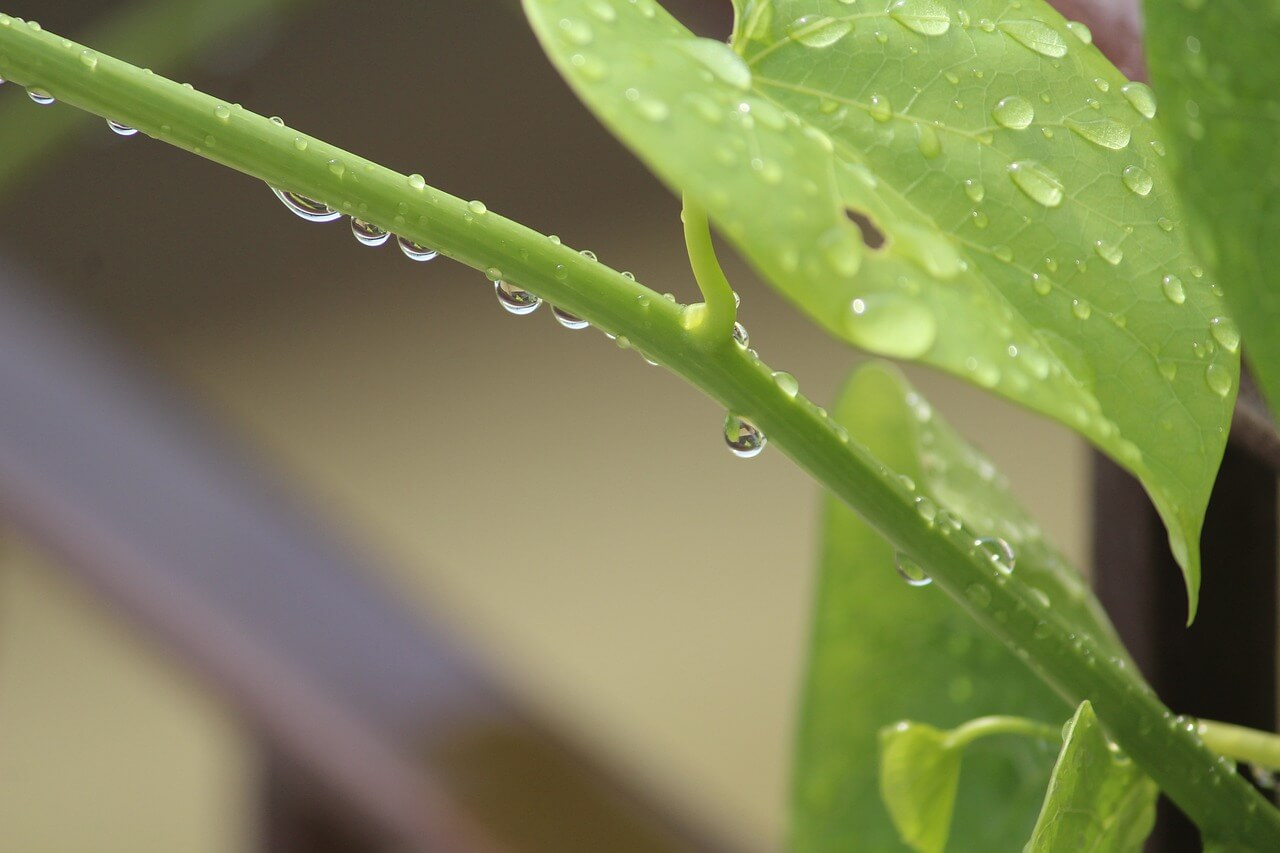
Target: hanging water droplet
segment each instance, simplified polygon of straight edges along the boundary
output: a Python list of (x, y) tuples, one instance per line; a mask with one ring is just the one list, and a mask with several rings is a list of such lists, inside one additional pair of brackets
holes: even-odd
[(740, 322), (735, 322), (732, 332), (733, 340), (740, 346), (744, 348), (748, 347), (750, 342), (748, 333), (744, 325)]
[(814, 48), (825, 48), (835, 43), (853, 30), (853, 22), (847, 18), (834, 18), (817, 15), (806, 15), (795, 20), (787, 29), (788, 37), (806, 46)]
[(895, 554), (895, 568), (900, 577), (909, 585), (915, 587), (927, 586), (932, 583), (932, 579), (922, 568), (903, 553), (899, 552)]
[(944, 34), (949, 30), (951, 22), (945, 6), (935, 0), (898, 0), (890, 6), (889, 13), (891, 17), (908, 29), (925, 36), (936, 36)]
[(1230, 370), (1215, 361), (1207, 366), (1205, 376), (1208, 387), (1221, 397), (1227, 397), (1232, 388), (1232, 379)]
[(285, 191), (271, 186), (272, 191), (286, 207), (298, 216), (310, 222), (329, 222), (340, 218), (342, 214), (323, 203), (290, 191)]
[(527, 315), (538, 309), (542, 302), (539, 297), (528, 291), (504, 281), (499, 280), (494, 282), (496, 296), (501, 306), (510, 313), (519, 316)]
[(1061, 204), (1065, 196), (1063, 184), (1056, 174), (1037, 162), (1028, 160), (1012, 162), (1007, 169), (1011, 178), (1017, 187), (1032, 200), (1046, 207), (1053, 208)]
[(1059, 58), (1065, 55), (1068, 49), (1063, 35), (1042, 21), (1032, 20), (1011, 20), (998, 23), (999, 28), (1012, 39), (1035, 52), (1051, 58)]
[(1007, 541), (998, 537), (983, 537), (975, 540), (973, 544), (998, 570), (1007, 575), (1012, 573), (1016, 564), (1016, 555), (1013, 549)]
[(390, 236), (389, 232), (372, 223), (352, 216), (351, 221), (352, 233), (359, 242), (367, 246), (376, 247), (386, 243)]
[(1121, 150), (1129, 145), (1131, 137), (1131, 131), (1125, 124), (1109, 119), (1101, 119), (1096, 121), (1082, 122), (1068, 120), (1067, 124), (1072, 131), (1093, 144), (1113, 150)]
[(1229, 317), (1214, 317), (1210, 323), (1210, 331), (1215, 340), (1228, 351), (1233, 353), (1238, 350), (1240, 342), (1240, 333), (1234, 322)]
[(1140, 196), (1147, 196), (1153, 188), (1153, 178), (1147, 171), (1137, 165), (1129, 165), (1123, 170), (1122, 181), (1129, 190)]
[(139, 133), (137, 129), (123, 124), (107, 118), (106, 122), (111, 130), (116, 134), (120, 136), (127, 137), (133, 136)]
[(55, 98), (45, 91), (40, 89), (32, 88), (26, 90), (30, 100), (39, 105), (50, 105), (55, 103)]
[(397, 243), (403, 254), (411, 260), (418, 262), (424, 262), (432, 260), (437, 257), (438, 253), (436, 250), (426, 247), (403, 236), (397, 235)]
[(1030, 102), (1019, 96), (1014, 95), (1004, 98), (997, 103), (992, 112), (993, 119), (1000, 125), (1007, 128), (1021, 130), (1029, 126), (1034, 119), (1034, 109)]
[(566, 329), (575, 330), (581, 330), (589, 327), (589, 322), (558, 307), (553, 305), (551, 308), (552, 313), (558, 323)]
[(772, 373), (772, 377), (780, 390), (789, 397), (793, 398), (797, 396), (799, 389), (798, 382), (793, 375), (782, 371), (777, 371)]
[(724, 429), (724, 435), (727, 446), (737, 456), (741, 458), (752, 458), (759, 455), (767, 445), (767, 439), (754, 425), (739, 416), (729, 413), (726, 418)]
[(1139, 82), (1130, 82), (1122, 86), (1120, 91), (1134, 109), (1145, 118), (1150, 119), (1156, 115), (1157, 105), (1154, 94), (1148, 85)]
[(1172, 303), (1176, 305), (1180, 305), (1184, 303), (1186, 298), (1185, 291), (1182, 280), (1176, 275), (1170, 274), (1163, 277), (1162, 282), (1162, 290), (1166, 298)]
[(1080, 22), (1074, 21), (1068, 21), (1066, 24), (1067, 29), (1081, 41), (1085, 44), (1092, 44), (1093, 40), (1092, 34), (1088, 26)]

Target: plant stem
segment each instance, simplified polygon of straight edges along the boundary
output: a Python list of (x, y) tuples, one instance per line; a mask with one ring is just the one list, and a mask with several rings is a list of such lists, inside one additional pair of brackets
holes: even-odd
[(965, 747), (977, 739), (997, 735), (1009, 734), (1025, 736), (1053, 743), (1061, 742), (1061, 728), (1022, 717), (1008, 716), (988, 716), (971, 720), (950, 731), (947, 738), (947, 745), (954, 747)]
[(1198, 721), (1197, 732), (1210, 749), (1231, 759), (1263, 767), (1272, 770), (1280, 770), (1280, 735), (1237, 725), (1203, 719)]
[(937, 585), (1008, 646), (1073, 706), (1088, 698), (1116, 741), (1207, 834), (1262, 849), (1280, 850), (1280, 814), (1240, 777), (1222, 773), (1216, 756), (1195, 735), (1195, 725), (1175, 720), (1130, 667), (1073, 630), (1033, 595), (1016, 575), (1006, 575), (973, 550), (971, 534), (934, 524), (934, 517), (883, 464), (849, 438), (817, 406), (779, 386), (761, 360), (726, 337), (714, 343), (701, 338), (688, 310), (599, 263), (508, 219), (270, 120), (0, 14), (0, 78), (45, 90), (66, 103), (135, 127), (149, 135), (245, 173), (261, 181), (311, 197), (439, 251), (446, 256), (520, 286), (630, 343), (764, 431), (773, 444), (857, 512), (896, 548), (925, 569)]
[(736, 300), (732, 289), (718, 261), (712, 241), (708, 215), (695, 203), (685, 196), (682, 216), (687, 249), (693, 271), (704, 301), (704, 309), (698, 323), (691, 328), (700, 339), (711, 343), (731, 337), (736, 319)]

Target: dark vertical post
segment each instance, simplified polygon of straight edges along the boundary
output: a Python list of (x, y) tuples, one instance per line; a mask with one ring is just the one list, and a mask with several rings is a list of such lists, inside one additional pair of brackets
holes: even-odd
[[(1162, 524), (1140, 486), (1126, 473), (1102, 456), (1095, 457), (1094, 547), (1097, 591), (1122, 637), (1158, 694), (1177, 712), (1271, 730), (1276, 727), (1277, 601), (1277, 505), (1275, 473), (1267, 462), (1234, 440), (1227, 450), (1211, 501), (1202, 541), (1204, 575), (1197, 621), (1186, 628), (1186, 601), (1182, 576), (1170, 553)], [(1166, 803), (1148, 850), (1167, 852), (1201, 850), (1195, 828)]]

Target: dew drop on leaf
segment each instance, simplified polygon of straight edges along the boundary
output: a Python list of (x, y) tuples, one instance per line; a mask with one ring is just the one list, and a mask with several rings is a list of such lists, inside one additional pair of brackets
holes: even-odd
[(1052, 208), (1060, 206), (1064, 198), (1064, 187), (1057, 175), (1036, 161), (1025, 160), (1012, 162), (1007, 169), (1015, 185), (1028, 197), (1042, 206)]
[(951, 21), (945, 7), (936, 0), (897, 0), (890, 6), (889, 15), (907, 29), (926, 36), (937, 36), (945, 34), (950, 29)]
[(788, 28), (788, 37), (808, 47), (817, 48), (824, 48), (836, 43), (854, 29), (852, 21), (845, 18), (834, 18), (817, 15), (806, 15), (795, 20)]
[(1210, 331), (1215, 340), (1228, 351), (1233, 353), (1238, 350), (1240, 342), (1240, 333), (1234, 321), (1227, 317), (1214, 317), (1210, 323)]
[(929, 306), (923, 301), (911, 295), (895, 293), (876, 293), (852, 300), (848, 323), (849, 338), (856, 344), (889, 357), (916, 358), (927, 352), (933, 345), (937, 336), (937, 318)]
[(1092, 44), (1093, 39), (1091, 31), (1088, 26), (1080, 22), (1074, 21), (1068, 21), (1066, 24), (1067, 29), (1082, 42), (1085, 44)]
[(1130, 104), (1139, 114), (1148, 119), (1154, 118), (1157, 110), (1157, 106), (1154, 94), (1148, 85), (1139, 82), (1129, 82), (1122, 86), (1120, 90), (1123, 95)]
[(1210, 389), (1221, 397), (1227, 397), (1232, 388), (1232, 380), (1230, 371), (1219, 363), (1215, 362), (1208, 365), (1205, 373), (1206, 383)]
[(1132, 192), (1141, 196), (1147, 196), (1153, 188), (1153, 178), (1146, 170), (1136, 165), (1129, 165), (1123, 170), (1122, 179), (1125, 186)]
[(1162, 290), (1166, 298), (1172, 303), (1179, 306), (1185, 302), (1186, 296), (1182, 280), (1176, 275), (1170, 274), (1163, 277), (1162, 282)]
[(1028, 100), (1015, 95), (1004, 98), (998, 102), (992, 112), (992, 116), (996, 123), (1007, 128), (1020, 130), (1029, 126), (1034, 119), (1034, 109)]
[(1042, 21), (1034, 20), (1011, 20), (999, 22), (999, 28), (1015, 41), (1041, 55), (1053, 58), (1060, 58), (1068, 52), (1067, 44), (1061, 33)]
[(1072, 131), (1086, 140), (1098, 146), (1114, 150), (1121, 150), (1129, 145), (1131, 137), (1131, 131), (1126, 125), (1111, 119), (1103, 119), (1095, 121), (1083, 122), (1069, 120), (1067, 124)]

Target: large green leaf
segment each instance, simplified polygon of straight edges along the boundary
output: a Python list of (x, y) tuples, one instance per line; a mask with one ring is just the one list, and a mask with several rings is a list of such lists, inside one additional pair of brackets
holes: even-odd
[[(1280, 243), (1274, 238), (1280, 222), (1280, 160), (1275, 153), (1275, 141), (1280, 133), (1280, 64), (1273, 53), (1280, 38), (1280, 5), (1275, 2), (1196, 2), (1192, 0), (1146, 0), (1148, 57), (1153, 81), (1165, 108), (1160, 118), (1167, 135), (1174, 178), (1182, 191), (1192, 238), (1203, 260), (1223, 282), (1227, 297), (1244, 333), (1247, 358), (1274, 411), (1280, 411), (1280, 296)], [(1214, 329), (1220, 346), (1234, 349), (1240, 340), (1233, 325), (1219, 325)]]
[[(583, 100), (671, 186), (707, 208), (712, 219), (767, 278), (834, 334), (877, 353), (928, 362), (1074, 427), (1141, 478), (1166, 523), (1194, 605), (1199, 581), (1198, 542), (1203, 513), (1224, 442), (1238, 376), (1237, 356), (1210, 336), (1211, 323), (1225, 311), (1190, 254), (1153, 128), (1149, 90), (1127, 81), (1088, 43), (1087, 30), (1069, 25), (1041, 0), (969, 0), (737, 0), (736, 50), (694, 35), (651, 0), (523, 0), (535, 30), (554, 62)], [(888, 240), (880, 250), (868, 250), (850, 212), (871, 222)]]
[(1112, 750), (1088, 701), (1082, 703), (1064, 730), (1064, 743), (1055, 767), (1043, 808), (1026, 849), (1028, 853), (1139, 853), (1154, 824), (1156, 798), (1160, 790), (1133, 762), (1117, 756)]
[[(1058, 724), (1069, 709), (1017, 659), (933, 586), (911, 587), (897, 575), (893, 550), (847, 507), (830, 497), (825, 508), (825, 534), (808, 672), (794, 765), (792, 835), (799, 851), (875, 851), (904, 849), (878, 794), (876, 760), (878, 730), (905, 718), (947, 728), (989, 714), (1013, 714)], [(964, 518), (974, 537), (1002, 537), (1014, 550), (1013, 570), (1079, 632), (1093, 635), (1107, 654), (1124, 655), (1107, 621), (1077, 576), (1042, 538), (1036, 526), (1008, 494), (1006, 485), (987, 459), (967, 445), (941, 421), (891, 366), (872, 364), (853, 374), (833, 415), (883, 462), (909, 480), (919, 496), (933, 503), (939, 525)], [(1028, 837), (1047, 779), (1048, 757), (1026, 742), (1002, 738), (968, 747), (951, 836), (961, 850), (999, 850)]]

